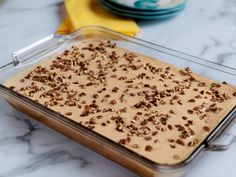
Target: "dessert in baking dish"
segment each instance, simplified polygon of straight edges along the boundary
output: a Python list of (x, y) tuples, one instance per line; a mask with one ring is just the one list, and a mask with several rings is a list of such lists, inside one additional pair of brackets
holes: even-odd
[(236, 94), (234, 87), (224, 82), (220, 84), (209, 79), (192, 73), (189, 68), (181, 69), (175, 67), (157, 60), (117, 47), (116, 44), (109, 41), (99, 41), (91, 40), (82, 43), (67, 50), (57, 56), (50, 58), (19, 74), (8, 81), (4, 85), (17, 92), (81, 124), (109, 139), (156, 163), (173, 165), (184, 161), (203, 141), (209, 134), (224, 118), (235, 106)]

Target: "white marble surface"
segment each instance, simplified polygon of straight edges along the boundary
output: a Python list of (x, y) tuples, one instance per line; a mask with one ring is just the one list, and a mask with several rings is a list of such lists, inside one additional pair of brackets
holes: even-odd
[[(47, 177), (51, 176), (66, 177), (70, 176), (87, 177), (118, 177), (122, 176), (127, 177), (135, 177), (136, 175), (129, 171), (104, 158), (48, 128), (30, 119), (25, 115), (13, 109), (0, 97), (0, 177)], [(165, 21), (150, 21), (138, 22), (142, 31), (137, 37), (194, 55), (209, 59), (218, 63), (224, 64), (236, 68), (236, 0), (189, 0), (186, 10), (177, 17), (173, 19)], [(0, 66), (10, 62), (12, 52), (40, 39), (54, 32), (60, 22), (62, 17), (63, 5), (62, 0), (0, 0)], [(228, 150), (219, 152), (207, 152), (187, 175), (187, 177), (232, 177), (236, 176), (235, 163), (236, 165), (236, 144), (234, 143)]]

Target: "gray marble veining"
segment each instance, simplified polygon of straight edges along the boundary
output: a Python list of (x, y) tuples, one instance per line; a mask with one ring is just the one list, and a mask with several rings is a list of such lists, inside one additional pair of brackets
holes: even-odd
[[(47, 177), (51, 176), (66, 177), (70, 176), (89, 177), (99, 176), (104, 177), (136, 177), (136, 175), (99, 155), (44, 126), (12, 108), (0, 97), (0, 177)], [(202, 57), (215, 62), (236, 68), (236, 0), (189, 0), (185, 11), (175, 18), (169, 20), (159, 21), (137, 21), (141, 28), (141, 32), (137, 37), (194, 55)], [(56, 28), (64, 17), (63, 0), (20, 0), (0, 0), (0, 66), (10, 62), (12, 52), (55, 32)], [(219, 152), (207, 152), (205, 156), (200, 160), (186, 177), (223, 177), (236, 176), (234, 164), (236, 163), (236, 144), (233, 144), (231, 148), (225, 151)]]

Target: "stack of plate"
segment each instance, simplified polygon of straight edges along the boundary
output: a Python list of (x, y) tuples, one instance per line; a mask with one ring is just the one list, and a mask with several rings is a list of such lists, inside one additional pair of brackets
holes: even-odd
[(178, 14), (185, 8), (186, 0), (100, 0), (101, 4), (106, 8), (111, 11), (119, 15), (135, 18), (140, 19), (164, 19), (176, 16)]

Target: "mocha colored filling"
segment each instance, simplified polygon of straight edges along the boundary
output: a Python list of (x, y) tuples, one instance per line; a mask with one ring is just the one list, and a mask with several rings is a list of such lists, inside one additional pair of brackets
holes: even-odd
[(146, 158), (154, 162), (161, 164), (176, 164), (186, 159), (199, 145), (229, 112), (235, 105), (236, 94), (235, 88), (225, 83), (220, 84), (208, 79), (195, 74), (188, 68), (181, 70), (175, 67), (154, 59), (116, 47), (116, 45), (108, 41), (101, 42), (97, 41), (88, 41), (72, 47), (56, 57), (47, 60), (19, 74), (5, 83), (6, 86), (79, 123)]

